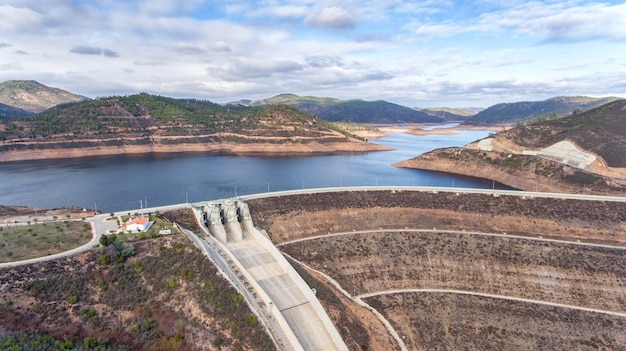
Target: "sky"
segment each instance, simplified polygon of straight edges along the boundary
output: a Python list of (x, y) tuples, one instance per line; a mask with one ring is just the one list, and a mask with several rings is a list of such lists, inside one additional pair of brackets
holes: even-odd
[(143, 92), (179, 98), (197, 98), (223, 103), (244, 99), (257, 100), (283, 93), (351, 99), (385, 100), (411, 107), (487, 107), (497, 103), (542, 100), (557, 96), (626, 96), (626, 2), (495, 0), (460, 1), (448, 0), (401, 1), (393, 0), (270, 0), (250, 1), (228, 0), (0, 0), (0, 80), (32, 80), (92, 98)]

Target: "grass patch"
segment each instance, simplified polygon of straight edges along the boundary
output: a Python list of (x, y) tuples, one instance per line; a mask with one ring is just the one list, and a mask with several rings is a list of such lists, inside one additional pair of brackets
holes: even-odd
[(33, 224), (22, 226), (0, 227), (0, 237), (2, 244), (0, 244), (0, 263), (3, 263), (45, 256), (69, 250), (88, 243), (92, 236), (91, 224), (83, 222), (66, 222), (52, 222)]

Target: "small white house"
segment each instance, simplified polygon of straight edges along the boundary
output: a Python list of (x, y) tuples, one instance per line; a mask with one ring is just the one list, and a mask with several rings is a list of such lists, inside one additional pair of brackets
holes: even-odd
[(150, 227), (151, 223), (146, 217), (137, 217), (126, 222), (126, 230), (131, 231), (145, 231)]

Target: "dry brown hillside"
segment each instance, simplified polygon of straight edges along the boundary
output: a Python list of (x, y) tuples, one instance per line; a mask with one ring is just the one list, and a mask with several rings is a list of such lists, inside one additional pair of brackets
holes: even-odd
[[(284, 252), (307, 266), (332, 278), (344, 289), (346, 296), (327, 284), (348, 306), (354, 297), (365, 301), (386, 317), (409, 350), (585, 350), (594, 349), (619, 350), (626, 344), (626, 302), (623, 282), (626, 278), (624, 253), (626, 249), (626, 205), (622, 202), (563, 200), (525, 196), (511, 196), (441, 191), (440, 192), (408, 191), (363, 191), (296, 195), (253, 200), (249, 202), (255, 223), (265, 230)], [(368, 321), (369, 345), (380, 345), (375, 350), (399, 349), (398, 342), (381, 332), (385, 327), (365, 307), (346, 311), (350, 317)], [(309, 280), (313, 287), (326, 282), (326, 278)], [(327, 303), (320, 297), (328, 310), (337, 311), (337, 304)], [(616, 247), (587, 245), (592, 243), (608, 243)], [(577, 307), (608, 311), (594, 312)]]

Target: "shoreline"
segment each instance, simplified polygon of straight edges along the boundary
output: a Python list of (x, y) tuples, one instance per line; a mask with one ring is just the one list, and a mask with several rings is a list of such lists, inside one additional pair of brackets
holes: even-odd
[[(378, 125), (377, 128), (385, 134), (390, 132), (417, 135), (456, 135), (460, 134), (460, 131), (473, 130), (490, 131), (497, 132), (506, 130), (515, 126), (510, 124), (487, 126), (476, 126), (459, 124), (452, 127), (437, 127), (440, 126), (445, 126), (454, 123), (460, 123), (458, 122), (446, 122), (437, 124), (429, 123), (404, 124), (392, 125)], [(434, 127), (425, 131), (424, 127)]]
[(20, 150), (14, 150), (0, 153), (0, 163), (45, 160), (73, 159), (99, 157), (131, 156), (193, 154), (270, 157), (307, 156), (376, 152), (374, 151), (391, 151), (389, 147), (372, 143), (350, 141), (345, 143), (334, 143), (324, 144), (316, 142), (306, 143), (286, 143), (282, 144), (254, 143), (239, 144), (233, 143), (207, 144), (191, 144), (165, 145), (159, 144), (110, 146), (56, 149), (52, 148)]

